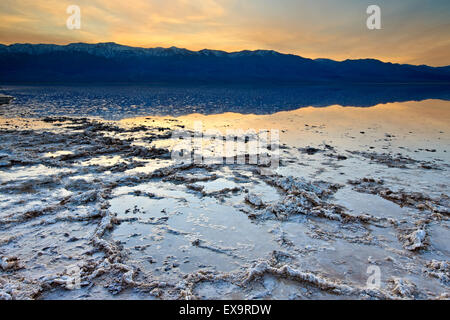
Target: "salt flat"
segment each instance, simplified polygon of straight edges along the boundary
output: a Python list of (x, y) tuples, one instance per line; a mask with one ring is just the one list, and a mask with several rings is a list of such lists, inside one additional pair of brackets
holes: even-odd
[[(149, 116), (111, 121), (74, 115), (30, 118), (0, 117), (0, 257), (0, 298), (7, 299), (186, 299), (236, 299), (349, 299), (448, 299), (450, 270), (449, 189), (450, 101), (427, 100), (420, 102), (389, 103), (367, 108), (332, 106), (324, 108), (307, 108), (264, 115), (226, 113), (213, 115)], [(252, 164), (179, 164), (172, 159), (173, 131), (191, 132), (199, 120), (205, 129), (215, 129), (225, 135), (227, 129), (280, 130), (280, 166), (269, 173), (262, 174), (264, 167)], [(380, 286), (367, 286), (373, 266), (379, 268)]]

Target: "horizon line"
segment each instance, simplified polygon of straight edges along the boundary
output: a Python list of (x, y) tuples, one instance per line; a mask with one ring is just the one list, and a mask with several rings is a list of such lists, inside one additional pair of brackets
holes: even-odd
[(384, 63), (396, 65), (423, 66), (434, 68), (443, 68), (450, 67), (450, 65), (432, 66), (425, 64), (417, 64), (401, 63), (386, 61), (370, 57), (353, 59), (337, 60), (329, 58), (316, 58), (314, 59), (302, 56), (298, 54), (289, 53), (281, 52), (276, 50), (270, 49), (257, 49), (253, 50), (245, 49), (238, 51), (228, 51), (215, 49), (211, 49), (205, 48), (198, 50), (193, 50), (176, 46), (164, 47), (159, 46), (153, 47), (136, 46), (126, 45), (118, 43), (111, 41), (107, 41), (103, 42), (97, 42), (93, 43), (89, 42), (70, 42), (66, 44), (45, 43), (41, 43), (19, 42), (7, 44), (0, 43), (0, 45), (6, 46), (8, 47), (14, 45), (51, 45), (63, 47), (75, 44), (85, 44), (89, 45), (110, 44), (137, 49), (164, 49), (166, 50), (174, 48), (177, 49), (184, 50), (195, 53), (199, 53), (202, 51), (211, 51), (222, 52), (228, 54), (247, 52), (256, 52), (260, 51), (265, 52), (274, 52), (283, 55), (287, 55), (299, 57), (304, 59), (308, 59), (312, 61), (323, 60), (328, 60), (336, 62), (354, 61), (369, 60), (378, 61)]

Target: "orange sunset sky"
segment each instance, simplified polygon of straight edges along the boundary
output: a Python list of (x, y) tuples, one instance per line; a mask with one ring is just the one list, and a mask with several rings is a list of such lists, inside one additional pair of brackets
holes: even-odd
[[(377, 0), (373, 1), (357, 0), (71, 0), (1, 0), (0, 5), (0, 44), (23, 43), (47, 43), (66, 44), (74, 42), (114, 42), (126, 45), (148, 47), (167, 47), (174, 46), (197, 50), (205, 48), (232, 51), (262, 49), (270, 49), (311, 58), (328, 58), (339, 60), (362, 58), (376, 58), (381, 60), (401, 63), (426, 64), (435, 66), (450, 65), (450, 0)], [(366, 8), (372, 4), (380, 5), (382, 15), (382, 30), (368, 30), (366, 26)], [(70, 5), (78, 5), (81, 9), (81, 30), (68, 30), (66, 26), (67, 15), (66, 8)]]

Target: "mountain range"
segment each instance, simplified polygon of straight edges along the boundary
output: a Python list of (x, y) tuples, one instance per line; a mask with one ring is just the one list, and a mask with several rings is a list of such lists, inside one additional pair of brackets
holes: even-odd
[(450, 66), (436, 67), (388, 63), (373, 59), (367, 59), (336, 61), (328, 59), (310, 59), (295, 55), (266, 50), (231, 52), (204, 49), (199, 51), (192, 51), (175, 47), (167, 48), (139, 48), (110, 43), (89, 44), (85, 43), (74, 43), (67, 45), (39, 44), (24, 44), (0, 45), (0, 81), (4, 83), (27, 82), (75, 82), (79, 83), (90, 82), (146, 82), (150, 83), (195, 82), (205, 83), (218, 82), (243, 82), (292, 83), (296, 82), (345, 83), (412, 83), (435, 82), (443, 83), (450, 82)]

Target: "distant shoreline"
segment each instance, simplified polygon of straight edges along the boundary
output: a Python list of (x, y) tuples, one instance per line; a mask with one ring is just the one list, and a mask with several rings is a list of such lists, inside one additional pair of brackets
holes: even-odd
[(0, 86), (9, 85), (13, 86), (15, 85), (50, 86), (84, 86), (88, 85), (101, 86), (140, 86), (169, 87), (173, 86), (176, 87), (180, 86), (185, 87), (196, 87), (200, 86), (207, 87), (230, 86), (249, 87), (263, 87), (267, 86), (282, 87), (298, 87), (302, 86), (321, 87), (346, 87), (353, 86), (362, 87), (377, 86), (381, 87), (396, 86), (431, 86), (450, 87), (450, 82), (379, 82), (333, 82), (329, 81), (325, 82), (313, 81), (261, 81), (257, 82), (253, 81), (219, 81), (215, 82), (207, 81), (170, 81), (166, 82), (132, 81), (47, 81), (1, 81)]

